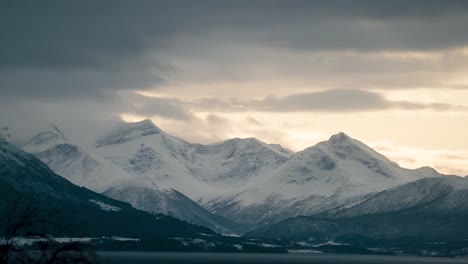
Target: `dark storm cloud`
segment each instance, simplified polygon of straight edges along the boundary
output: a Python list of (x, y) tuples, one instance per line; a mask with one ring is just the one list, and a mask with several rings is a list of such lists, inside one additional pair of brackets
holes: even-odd
[(244, 42), (289, 49), (381, 50), (404, 49), (416, 50), (425, 49), (442, 49), (467, 45), (468, 39), (464, 26), (467, 22), (468, 1), (401, 1), (192, 1), (58, 1), (3, 1), (0, 5), (0, 92), (5, 95), (47, 99), (46, 98), (108, 95), (117, 90), (132, 89), (143, 89), (160, 84), (174, 70), (158, 57), (170, 50), (172, 45), (182, 39), (187, 42), (183, 44), (190, 50), (190, 39), (194, 36), (213, 43), (217, 38), (235, 42)]
[(108, 95), (116, 90), (146, 88), (161, 82), (161, 77), (155, 71), (167, 71), (167, 68), (160, 65), (146, 54), (149, 50), (160, 45), (157, 39), (158, 35), (165, 35), (165, 28), (150, 13), (153, 8), (145, 10), (144, 6), (133, 6), (116, 1), (4, 1), (0, 6), (0, 26), (2, 34), (0, 45), (0, 88), (3, 94), (44, 99), (60, 97), (91, 96)]
[(128, 1), (86, 1), (3, 1), (0, 19), (2, 30), (1, 56), (2, 60), (1, 67), (8, 68), (49, 68), (64, 71), (72, 69), (117, 69), (123, 64), (145, 61), (145, 51), (160, 46), (164, 45), (164, 39), (170, 36), (171, 26), (164, 22), (170, 14), (165, 15), (165, 5), (143, 0), (139, 5), (135, 5)]
[(162, 81), (161, 78), (154, 73), (148, 72), (146, 68), (129, 69), (114, 70), (107, 70), (79, 69), (67, 71), (55, 71), (48, 69), (32, 69), (10, 70), (0, 71), (0, 90), (4, 97), (26, 97), (42, 101), (53, 101), (59, 99), (82, 99), (86, 97), (92, 97), (101, 100), (113, 99), (115, 91), (122, 89), (135, 89), (149, 87)]

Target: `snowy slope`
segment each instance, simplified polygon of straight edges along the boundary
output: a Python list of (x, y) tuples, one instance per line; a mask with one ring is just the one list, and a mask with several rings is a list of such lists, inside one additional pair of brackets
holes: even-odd
[(123, 124), (108, 135), (98, 140), (95, 152), (131, 174), (155, 179), (161, 188), (175, 189), (196, 200), (236, 191), (246, 186), (253, 184), (263, 178), (268, 177), (288, 159), (289, 155), (281, 152), (270, 146), (256, 139), (233, 139), (209, 145), (193, 144), (169, 135), (159, 129), (149, 119), (140, 122), (129, 124)]
[(222, 234), (228, 234), (242, 230), (241, 226), (222, 217), (214, 215), (203, 208), (180, 192), (170, 189), (162, 189), (152, 180), (142, 176), (138, 181), (128, 181), (112, 187), (102, 194), (112, 198), (130, 203), (132, 205), (138, 209), (152, 213), (162, 213), (195, 224), (208, 227)]
[(22, 149), (34, 155), (49, 166), (57, 174), (62, 175), (76, 185), (83, 186), (95, 191), (101, 191), (106, 189), (112, 184), (117, 181), (128, 179), (128, 175), (120, 169), (104, 159), (76, 145), (65, 137), (55, 126), (49, 131), (40, 132), (25, 144)]
[(254, 138), (241, 139), (235, 138), (218, 143), (207, 145), (197, 145), (191, 154), (191, 158), (195, 161), (195, 164), (188, 164), (194, 176), (203, 181), (214, 184), (220, 183), (223, 186), (233, 186), (240, 187), (260, 177), (269, 175), (288, 159), (289, 154), (283, 152), (275, 147), (264, 143)]
[(340, 133), (331, 137), (328, 141), (322, 142), (295, 155), (280, 169), (274, 175), (271, 184), (282, 187), (279, 193), (286, 198), (296, 198), (298, 192), (307, 195), (308, 190), (313, 189), (315, 195), (329, 196), (333, 194), (344, 197), (359, 195), (381, 190), (425, 177), (430, 177), (440, 175), (434, 170), (425, 171), (404, 169), (367, 146), (361, 142), (351, 138), (343, 133)]
[[(32, 155), (23, 151), (0, 139), (0, 216), (0, 226), (2, 230), (17, 218), (25, 219), (26, 227), (18, 226), (20, 233), (26, 235), (47, 232), (48, 235), (56, 235), (61, 237), (74, 235), (95, 237), (106, 236), (116, 236), (133, 237), (143, 234), (147, 236), (166, 236), (175, 234), (192, 237), (202, 233), (213, 234), (212, 230), (188, 224), (170, 217), (160, 215), (156, 216), (135, 209), (128, 204), (110, 198), (75, 185), (64, 178), (56, 174), (45, 164)], [(32, 221), (29, 225), (28, 221)]]
[(412, 182), (382, 191), (355, 205), (349, 208), (339, 208), (325, 214), (334, 217), (351, 217), (370, 214), (379, 214), (388, 213), (405, 210), (416, 210), (428, 213), (446, 214), (453, 213), (468, 212), (468, 179), (457, 176), (444, 176), (446, 177), (427, 178)]
[(268, 144), (270, 147), (279, 152), (288, 155), (286, 156), (290, 156), (294, 154), (295, 153), (291, 150), (287, 148), (285, 148), (279, 144)]
[(441, 176), (434, 170), (428, 169), (408, 170), (400, 167), (364, 144), (340, 132), (329, 139), (294, 155), (269, 178), (257, 186), (252, 187), (237, 194), (210, 200), (204, 205), (211, 211), (237, 221), (253, 224), (262, 224), (275, 222), (290, 217), (301, 215), (311, 215), (337, 207), (345, 205), (349, 206), (359, 202), (374, 193), (412, 181), (427, 177), (436, 177)]
[[(33, 154), (47, 165), (56, 173), (62, 175), (75, 184), (100, 192), (108, 191), (104, 193), (115, 199), (128, 202), (137, 208), (153, 213), (163, 213), (195, 224), (209, 227), (220, 232), (227, 233), (237, 230), (236, 224), (220, 217), (212, 214), (182, 194), (169, 188), (162, 189), (156, 186), (153, 181), (158, 179), (149, 180), (138, 175), (150, 169), (151, 165), (146, 157), (154, 158), (152, 150), (141, 146), (129, 161), (129, 167), (120, 168), (110, 161), (103, 158), (91, 151), (76, 146), (61, 133), (55, 126), (51, 131), (40, 132), (24, 145), (23, 149)], [(146, 136), (158, 131), (152, 124), (144, 122), (137, 126), (130, 124), (120, 131), (116, 131), (99, 144), (103, 146), (110, 144), (119, 144), (142, 136)]]
[(209, 145), (192, 144), (180, 139), (170, 136), (161, 130), (148, 120), (129, 124), (122, 124), (107, 135), (99, 139), (96, 143), (95, 153), (127, 172), (133, 178), (123, 183), (118, 183), (111, 187), (106, 194), (114, 198), (128, 202), (140, 209), (152, 212), (156, 211), (166, 213), (193, 223), (202, 224), (224, 233), (234, 226), (230, 221), (209, 213), (201, 207), (195, 205), (187, 196), (194, 200), (210, 199), (226, 193), (234, 193), (241, 189), (254, 184), (263, 178), (269, 176), (283, 163), (287, 160), (289, 155), (277, 150), (273, 147), (254, 139), (233, 139)]
[(232, 139), (209, 145), (192, 144), (167, 134), (153, 124), (148, 120), (136, 123), (124, 125), (99, 141), (97, 151), (102, 156), (132, 174), (154, 179), (162, 189), (175, 189), (196, 201), (213, 213), (241, 223), (257, 225), (279, 221), (286, 218), (301, 215), (310, 215), (346, 205), (351, 206), (365, 199), (374, 193), (396, 186), (423, 178), (441, 176), (435, 170), (424, 168), (416, 170), (404, 169), (362, 143), (342, 133), (332, 136), (329, 140), (292, 155), (281, 147), (264, 143), (256, 139)]
[(351, 207), (343, 207), (313, 216), (290, 218), (275, 224), (265, 226), (251, 232), (248, 236), (258, 237), (295, 239), (299, 240), (318, 239), (337, 239), (347, 243), (369, 243), (369, 246), (375, 246), (379, 242), (391, 240), (393, 246), (399, 243), (407, 245), (409, 241), (416, 243), (436, 242), (444, 245), (443, 241), (465, 240), (468, 235), (466, 220), (468, 216), (468, 179), (457, 176), (445, 176), (443, 177), (425, 178), (388, 189), (373, 195)]

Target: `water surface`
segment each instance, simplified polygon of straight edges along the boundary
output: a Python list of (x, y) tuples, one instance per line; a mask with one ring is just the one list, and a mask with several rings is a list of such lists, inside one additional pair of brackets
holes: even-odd
[(468, 258), (439, 258), (425, 257), (403, 256), (380, 256), (358, 255), (340, 255), (318, 254), (257, 254), (235, 253), (177, 253), (170, 252), (166, 253), (162, 252), (97, 252), (98, 256), (102, 263), (153, 263), (164, 264), (168, 263), (173, 264), (181, 264), (218, 263), (222, 264), (241, 263), (254, 264), (252, 263), (279, 264), (309, 263), (316, 264), (346, 264), (351, 263), (368, 264), (372, 263), (377, 264), (383, 263), (388, 264), (440, 264), (463, 263), (468, 263)]

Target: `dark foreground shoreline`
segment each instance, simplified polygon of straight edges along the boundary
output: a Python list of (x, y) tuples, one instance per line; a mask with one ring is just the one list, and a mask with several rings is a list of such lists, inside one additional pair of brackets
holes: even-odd
[(378, 264), (382, 263), (387, 264), (440, 264), (463, 263), (468, 263), (468, 258), (451, 258), (429, 257), (405, 256), (358, 255), (326, 254), (262, 254), (252, 253), (248, 254), (240, 253), (191, 253), (169, 252), (112, 252), (102, 251), (97, 253), (98, 259), (101, 263), (134, 263), (183, 264), (216, 263), (225, 264), (244, 263), (251, 264), (255, 263), (276, 264), (296, 263), (329, 264), (346, 264), (350, 263), (371, 264)]

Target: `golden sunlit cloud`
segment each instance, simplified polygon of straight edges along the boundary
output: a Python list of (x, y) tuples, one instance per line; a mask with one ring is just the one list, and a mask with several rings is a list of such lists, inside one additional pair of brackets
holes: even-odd
[(468, 176), (468, 151), (460, 150), (425, 149), (421, 148), (398, 145), (384, 144), (371, 144), (371, 146), (392, 160), (397, 162), (402, 167), (415, 169), (425, 166), (432, 167), (442, 173), (452, 175)]
[(127, 123), (137, 122), (141, 121), (145, 119), (147, 119), (147, 117), (142, 116), (129, 113), (122, 113), (120, 116), (123, 121)]

